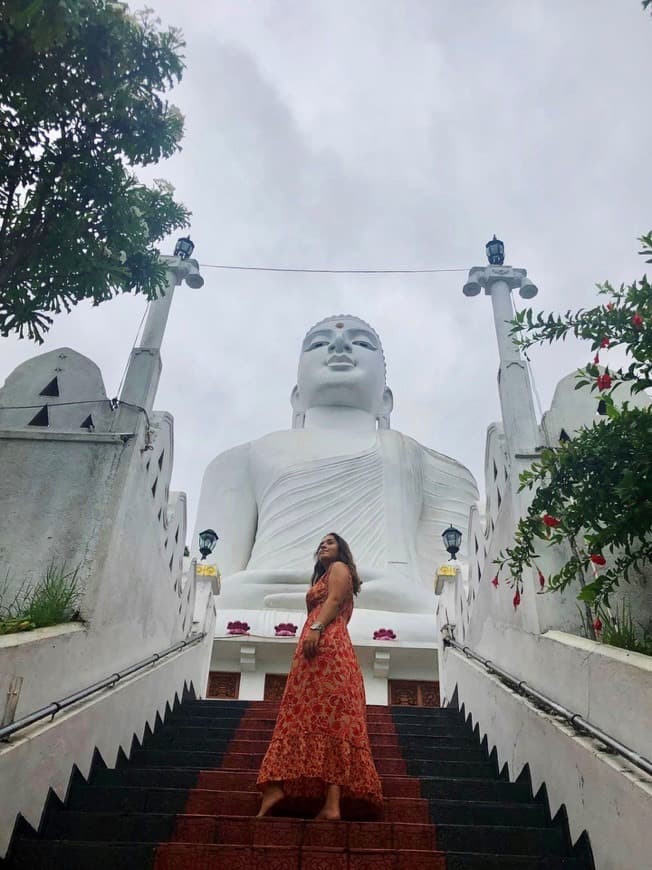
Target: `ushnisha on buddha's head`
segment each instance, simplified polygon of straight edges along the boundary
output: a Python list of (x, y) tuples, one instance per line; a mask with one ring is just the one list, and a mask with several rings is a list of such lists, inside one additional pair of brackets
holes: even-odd
[(372, 415), (387, 426), (393, 403), (391, 390), (386, 386), (386, 371), (383, 351), (379, 336), (365, 321), (350, 315), (338, 315), (324, 319), (310, 329), (303, 340), (298, 368), (297, 385), (292, 392), (292, 405), (296, 413), (319, 407), (347, 407), (361, 410)]

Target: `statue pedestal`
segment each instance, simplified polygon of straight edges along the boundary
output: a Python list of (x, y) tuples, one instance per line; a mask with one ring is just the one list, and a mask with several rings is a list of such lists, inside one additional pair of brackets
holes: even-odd
[[(434, 606), (432, 612), (419, 614), (413, 613), (403, 613), (355, 608), (349, 626), (349, 633), (354, 644), (373, 642), (373, 633), (381, 628), (392, 629), (397, 636), (396, 641), (386, 641), (388, 648), (397, 643), (405, 643), (416, 646), (436, 643), (437, 636)], [(292, 611), (249, 609), (219, 609), (219, 598), (215, 600), (218, 610), (216, 619), (215, 634), (216, 638), (228, 637), (227, 623), (236, 621), (245, 622), (250, 626), (249, 637), (268, 640), (275, 640), (275, 625), (292, 622), (298, 626), (297, 635), (298, 639), (306, 617), (304, 612)]]

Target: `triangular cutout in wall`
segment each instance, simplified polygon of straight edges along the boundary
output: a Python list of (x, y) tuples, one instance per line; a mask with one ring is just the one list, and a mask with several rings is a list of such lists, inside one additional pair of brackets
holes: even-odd
[(29, 423), (28, 426), (40, 426), (45, 427), (49, 426), (49, 418), (48, 409), (47, 405), (44, 405)]
[(41, 396), (54, 397), (59, 397), (60, 395), (58, 383), (58, 377), (55, 376), (40, 393)]
[(90, 432), (94, 431), (95, 427), (93, 420), (92, 415), (88, 415), (84, 421), (81, 424), (80, 428), (85, 428)]

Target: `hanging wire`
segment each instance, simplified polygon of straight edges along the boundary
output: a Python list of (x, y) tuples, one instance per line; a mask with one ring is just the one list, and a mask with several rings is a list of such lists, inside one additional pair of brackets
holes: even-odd
[(119, 396), (121, 392), (126, 376), (132, 353), (136, 345), (142, 330), (143, 324), (151, 303), (148, 302), (144, 310), (129, 354), (127, 357), (116, 395)]
[(378, 275), (405, 274), (424, 274), (460, 272), (469, 271), (466, 267), (454, 268), (431, 268), (413, 269), (409, 268), (391, 269), (339, 269), (317, 268), (302, 268), (259, 266), (251, 266), (199, 263), (200, 268), (211, 268), (223, 270), (292, 273), (317, 274), (355, 274)]

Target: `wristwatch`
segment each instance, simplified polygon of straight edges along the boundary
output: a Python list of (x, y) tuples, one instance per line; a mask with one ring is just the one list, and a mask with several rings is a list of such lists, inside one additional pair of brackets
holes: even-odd
[(318, 622), (313, 622), (310, 627), (310, 630), (316, 630), (321, 633), (324, 631), (325, 627), (322, 623)]

